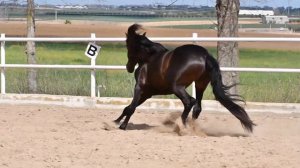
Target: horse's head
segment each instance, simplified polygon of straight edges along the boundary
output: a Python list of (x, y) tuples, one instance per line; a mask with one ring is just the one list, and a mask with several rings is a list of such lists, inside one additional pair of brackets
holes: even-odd
[(130, 73), (132, 73), (136, 64), (143, 64), (149, 55), (150, 54), (149, 50), (153, 42), (152, 42), (146, 37), (146, 33), (142, 34), (139, 34), (138, 31), (142, 30), (142, 26), (138, 24), (133, 24), (128, 28), (128, 32), (126, 34), (127, 38), (126, 41), (127, 51), (128, 61), (126, 65), (127, 71)]

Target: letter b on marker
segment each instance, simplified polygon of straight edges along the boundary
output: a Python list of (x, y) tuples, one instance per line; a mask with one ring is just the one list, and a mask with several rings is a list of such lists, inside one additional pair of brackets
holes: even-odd
[(85, 55), (92, 59), (96, 59), (97, 56), (99, 52), (101, 47), (97, 45), (94, 43), (89, 43), (86, 50)]
[(91, 45), (90, 45), (88, 49), (88, 53), (89, 55), (94, 57), (96, 55), (97, 49), (95, 46)]

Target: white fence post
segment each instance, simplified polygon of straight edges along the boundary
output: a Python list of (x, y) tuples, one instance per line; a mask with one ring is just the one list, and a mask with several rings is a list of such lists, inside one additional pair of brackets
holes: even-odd
[[(6, 85), (5, 76), (5, 66), (4, 68), (5, 64), (5, 41), (2, 41), (1, 44), (1, 67), (2, 65), (1, 72), (1, 94), (5, 94), (6, 92), (6, 88), (5, 83)], [(5, 40), (3, 39), (5, 39), (5, 34), (1, 34), (1, 39)]]
[[(93, 68), (91, 70), (91, 97), (96, 97), (96, 72), (95, 68)], [(96, 59), (92, 58), (91, 61), (91, 66), (94, 67), (96, 64)], [(91, 33), (91, 38), (94, 39), (96, 38), (96, 34), (95, 33)]]
[[(196, 98), (196, 93), (195, 82), (193, 82), (192, 85), (192, 97)], [(198, 33), (193, 33), (192, 36), (194, 45), (195, 44), (197, 43), (196, 40), (198, 37)]]

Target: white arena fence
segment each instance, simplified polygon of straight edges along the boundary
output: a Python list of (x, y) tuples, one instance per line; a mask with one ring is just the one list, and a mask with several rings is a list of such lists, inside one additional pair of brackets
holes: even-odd
[[(1, 94), (6, 94), (5, 68), (35, 68), (42, 69), (40, 68), (53, 69), (91, 69), (91, 97), (95, 97), (97, 89), (96, 84), (96, 76), (95, 74), (96, 70), (126, 70), (126, 66), (110, 65), (95, 65), (95, 61), (91, 60), (91, 65), (58, 65), (26, 64), (6, 64), (5, 61), (6, 60), (5, 53), (5, 42), (25, 42), (29, 41), (40, 42), (125, 42), (126, 38), (96, 38), (95, 34), (91, 34), (91, 37), (85, 38), (65, 38), (67, 37), (59, 38), (42, 38), (10, 37), (6, 37), (5, 34), (1, 34), (0, 43), (1, 41), (1, 62), (0, 66), (1, 70)], [(241, 42), (300, 42), (300, 38), (267, 38), (253, 37), (249, 38), (239, 37), (221, 38), (215, 37), (198, 37), (197, 33), (193, 33), (192, 37), (153, 37), (149, 39), (157, 42), (210, 42), (222, 41)], [(221, 67), (222, 72), (223, 71), (248, 72), (277, 72), (294, 73), (300, 73), (300, 69), (276, 68), (263, 68), (241, 67)], [(195, 94), (195, 90), (193, 90), (193, 97)]]

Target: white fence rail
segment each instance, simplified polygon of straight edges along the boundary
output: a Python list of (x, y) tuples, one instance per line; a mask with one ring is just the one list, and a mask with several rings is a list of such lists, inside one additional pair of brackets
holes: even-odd
[[(95, 73), (96, 70), (126, 70), (125, 66), (109, 65), (95, 65), (93, 61), (91, 61), (91, 65), (59, 65), (23, 64), (6, 64), (5, 61), (6, 59), (5, 42), (25, 42), (29, 41), (42, 42), (124, 42), (126, 38), (96, 38), (94, 34), (91, 34), (91, 37), (87, 38), (29, 38), (9, 37), (5, 37), (5, 34), (1, 34), (0, 43), (1, 41), (1, 62), (0, 66), (1, 70), (1, 94), (6, 94), (5, 68), (36, 68), (59, 69), (91, 69), (91, 97), (95, 97), (96, 94)], [(149, 39), (153, 41), (166, 42), (209, 42), (224, 41), (247, 42), (300, 42), (300, 38), (262, 38), (258, 37), (246, 38), (232, 38), (202, 37), (198, 37), (197, 33), (193, 33), (192, 37), (154, 37)], [(296, 73), (300, 73), (300, 69), (274, 68), (257, 68), (225, 67), (221, 67), (222, 71), (250, 72), (277, 72)]]

